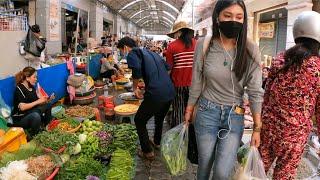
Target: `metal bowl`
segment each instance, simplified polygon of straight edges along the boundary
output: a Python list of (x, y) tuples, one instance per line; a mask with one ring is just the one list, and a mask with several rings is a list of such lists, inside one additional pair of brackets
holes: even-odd
[(82, 97), (89, 96), (93, 94), (95, 90), (95, 87), (92, 87), (88, 92), (82, 93), (76, 92), (75, 96), (76, 94), (76, 97)]
[(96, 93), (94, 91), (91, 95), (82, 97), (76, 97), (73, 101), (74, 104), (83, 105), (85, 105), (93, 103), (94, 98), (96, 97)]
[(128, 93), (123, 93), (118, 96), (119, 99), (126, 101), (134, 100), (138, 100), (140, 99), (136, 98), (135, 94), (132, 92), (126, 92)]

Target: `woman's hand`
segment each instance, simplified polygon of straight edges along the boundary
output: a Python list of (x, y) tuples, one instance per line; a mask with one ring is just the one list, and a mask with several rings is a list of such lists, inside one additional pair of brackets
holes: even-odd
[(37, 101), (38, 106), (39, 105), (47, 103), (48, 99), (49, 98), (44, 97), (40, 97)]
[(193, 121), (192, 116), (193, 116), (194, 106), (187, 106), (186, 110), (185, 111), (185, 123), (188, 124)]
[(255, 146), (257, 149), (260, 145), (260, 132), (255, 132), (255, 130), (252, 134), (251, 141), (251, 146)]
[(263, 124), (262, 126), (261, 115), (260, 113), (253, 113), (252, 115), (254, 122), (253, 131), (251, 139), (251, 146), (254, 146), (258, 148), (260, 145), (260, 134)]
[(52, 94), (49, 99), (48, 101), (50, 102), (55, 99), (55, 95), (53, 94)]
[(134, 92), (135, 96), (139, 99), (143, 99), (144, 95), (143, 97), (143, 93), (138, 87)]

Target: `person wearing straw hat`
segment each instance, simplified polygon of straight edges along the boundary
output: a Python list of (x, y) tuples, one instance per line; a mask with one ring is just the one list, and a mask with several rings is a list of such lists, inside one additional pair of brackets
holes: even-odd
[(166, 34), (170, 37), (176, 39), (175, 41), (171, 42), (168, 46), (166, 53), (166, 58), (167, 62), (171, 67), (170, 76), (174, 84), (176, 92), (175, 98), (173, 102), (173, 109), (172, 118), (170, 123), (171, 127), (173, 127), (179, 124), (184, 121), (184, 115), (188, 100), (189, 96), (189, 88), (191, 84), (192, 78), (192, 71), (194, 51), (196, 43), (196, 40), (193, 38), (194, 34), (194, 30), (189, 27), (186, 22), (182, 21), (174, 24), (173, 29), (170, 33)]

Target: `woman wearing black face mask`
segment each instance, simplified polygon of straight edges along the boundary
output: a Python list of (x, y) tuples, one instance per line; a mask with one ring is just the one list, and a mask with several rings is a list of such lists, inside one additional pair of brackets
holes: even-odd
[(54, 99), (54, 96), (49, 97), (38, 97), (35, 87), (34, 87), (37, 81), (37, 74), (35, 69), (31, 67), (26, 67), (20, 72), (16, 75), (16, 80), (17, 86), (14, 97), (14, 101), (13, 118), (14, 126), (22, 127), (26, 129), (31, 129), (30, 135), (35, 135), (40, 129), (41, 124), (46, 125), (50, 122), (51, 118), (51, 107), (47, 103)]
[[(193, 111), (197, 111), (195, 119), (195, 128), (197, 141), (199, 165), (197, 175), (197, 180), (205, 180), (209, 179), (212, 168), (213, 170), (213, 179), (226, 180), (231, 178), (236, 158), (236, 154), (240, 143), (244, 128), (244, 124), (242, 102), (243, 93), (246, 86), (254, 121), (254, 130), (251, 141), (251, 145), (258, 147), (260, 143), (261, 115), (261, 107), (263, 99), (262, 78), (262, 71), (260, 65), (260, 57), (259, 48), (255, 45), (247, 41), (247, 17), (245, 5), (242, 0), (218, 0), (212, 16), (213, 22), (212, 37), (199, 40), (195, 51), (192, 84), (190, 90), (188, 104), (185, 115), (186, 122), (190, 123)], [(196, 102), (198, 104), (198, 108), (194, 110)]]

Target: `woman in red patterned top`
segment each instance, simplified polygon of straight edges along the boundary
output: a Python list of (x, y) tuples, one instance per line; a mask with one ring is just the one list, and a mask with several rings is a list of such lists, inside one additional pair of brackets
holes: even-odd
[[(318, 122), (320, 121), (320, 59), (319, 55), (320, 43), (320, 14), (315, 12), (308, 11), (300, 14), (294, 24), (293, 31), (296, 45), (278, 56), (273, 60), (266, 86), (262, 114), (262, 118), (263, 124), (261, 134), (261, 145), (259, 149), (267, 172), (276, 158), (277, 158), (273, 176), (273, 179), (280, 180), (294, 179), (296, 174), (297, 165), (301, 159), (308, 137), (312, 128), (312, 116), (316, 115)], [(320, 129), (319, 123), (317, 128)]]
[(194, 50), (196, 41), (193, 37), (194, 33), (194, 30), (190, 29), (184, 21), (175, 24), (172, 32), (168, 34), (168, 36), (177, 39), (170, 43), (166, 52), (166, 59), (167, 63), (171, 66), (171, 73), (170, 75), (175, 87), (176, 91), (176, 96), (173, 102), (173, 108), (172, 119), (170, 123), (171, 127), (173, 127), (179, 124), (184, 121), (184, 116), (185, 110), (189, 96), (189, 88), (191, 84), (192, 78), (192, 73)]

